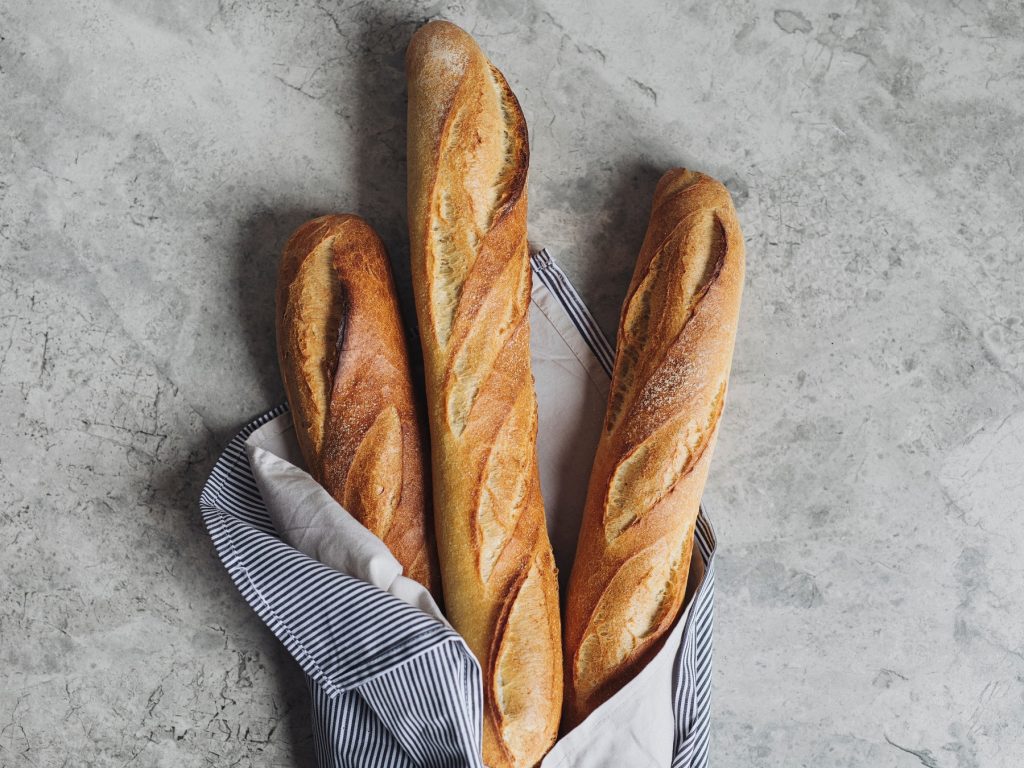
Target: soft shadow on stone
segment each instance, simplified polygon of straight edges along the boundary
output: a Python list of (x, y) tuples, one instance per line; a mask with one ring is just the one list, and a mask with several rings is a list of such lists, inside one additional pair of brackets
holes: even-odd
[[(406, 141), (407, 101), (404, 62), (405, 52), (413, 33), (429, 19), (411, 12), (405, 13), (371, 7), (362, 12), (360, 30), (356, 36), (351, 76), (361, 83), (352, 117), (355, 141), (352, 152), (356, 177), (355, 191), (357, 207), (352, 211), (367, 218), (385, 243), (391, 262), (406, 328), (411, 329), (416, 325), (412, 296), (406, 211), (407, 189)], [(417, 358), (419, 344), (415, 337), (410, 337), (410, 350)]]
[[(277, 359), (275, 293), (279, 261), (288, 238), (303, 223), (323, 213), (298, 207), (281, 206), (271, 210), (255, 209), (239, 226), (235, 256), (238, 303), (244, 340), (258, 377), (263, 400), (269, 408), (283, 401), (285, 396)], [(296, 765), (314, 765), (316, 760), (313, 746), (309, 695), (301, 669), (282, 646), (277, 645), (278, 650), (275, 676), (278, 686), (277, 697), (282, 703), (282, 740), (290, 744)], [(222, 447), (234, 436), (233, 432), (221, 442)]]
[(284, 391), (277, 362), (275, 293), (279, 261), (288, 238), (303, 223), (322, 213), (303, 208), (282, 206), (271, 209), (256, 209), (239, 223), (234, 256), (237, 299), (242, 336), (257, 379), (263, 402), (269, 407), (284, 401)]
[[(275, 204), (255, 207), (239, 220), (233, 259), (240, 334), (249, 362), (245, 369), (255, 376), (260, 399), (268, 408), (285, 400), (277, 361), (275, 295), (279, 259), (288, 238), (302, 223), (325, 213), (351, 212), (366, 218), (385, 241), (393, 266), (407, 328), (411, 328), (414, 317), (408, 259), (408, 241), (405, 216), (406, 186), (405, 144), (406, 109), (404, 55), (410, 36), (427, 19), (411, 16), (397, 16), (371, 8), (361, 12), (359, 34), (337, 42), (345, 48), (353, 64), (343, 75), (362, 83), (353, 115), (355, 142), (350, 149), (356, 179), (354, 197), (336, 211), (314, 210), (299, 205)], [(315, 765), (309, 694), (300, 667), (279, 644), (273, 659), (281, 724), (278, 739), (290, 745), (295, 765)], [(190, 455), (189, 467), (171, 466), (154, 481), (154, 491), (176, 507), (196, 510), (189, 522), (193, 535), (206, 537), (197, 502), (201, 488), (221, 452), (244, 424), (240, 423), (223, 432), (207, 431), (202, 442)], [(419, 343), (410, 335), (410, 356), (419, 363)], [(233, 589), (228, 574), (221, 568), (222, 589)], [(216, 556), (207, 537), (211, 557)]]
[[(202, 488), (221, 453), (249, 419), (285, 400), (277, 362), (275, 326), (275, 290), (279, 257), (288, 238), (300, 224), (316, 215), (303, 209), (285, 208), (280, 211), (256, 209), (238, 223), (238, 232), (232, 252), (224, 257), (234, 260), (235, 304), (238, 308), (241, 340), (250, 363), (245, 370), (258, 379), (259, 401), (263, 405), (253, 412), (243, 414), (239, 423), (217, 429), (206, 427), (197, 437), (185, 456), (168, 463), (159, 463), (151, 478), (147, 494), (152, 501), (167, 505), (171, 509), (195, 510), (194, 525), (204, 532), (197, 505)], [(230, 377), (239, 375), (226, 364), (222, 374), (225, 388), (231, 386)]]
[[(256, 208), (239, 220), (235, 247), (224, 257), (233, 261), (236, 294), (233, 298), (239, 313), (240, 342), (250, 363), (244, 369), (258, 378), (259, 401), (269, 408), (284, 400), (276, 356), (275, 321), (275, 291), (278, 262), (285, 243), (292, 232), (317, 213), (296, 207), (285, 207), (274, 210)], [(185, 540), (193, 543), (189, 557), (195, 559), (195, 566), (183, 572), (197, 594), (233, 592), (241, 602), (226, 570), (216, 562), (216, 555), (199, 510), (198, 499), (215, 463), (230, 441), (244, 425), (244, 421), (260, 413), (245, 413), (240, 422), (225, 429), (204, 429), (194, 435), (194, 442), (183, 455), (180, 451), (171, 461), (159, 463), (147, 490), (147, 504), (184, 514)], [(310, 722), (310, 703), (302, 672), (279, 643), (279, 657), (274, 675), (278, 688), (274, 695), (281, 717), (279, 739), (291, 745), (296, 765), (315, 765)], [(230, 377), (238, 373), (226, 367), (223, 372), (224, 386), (231, 386)]]
[(592, 199), (598, 195), (608, 201), (602, 205), (589, 204), (580, 208), (610, 211), (610, 216), (587, 218), (582, 237), (583, 248), (589, 249), (592, 262), (602, 264), (603, 268), (584, 270), (577, 285), (607, 336), (614, 342), (621, 309), (647, 229), (656, 186), (662, 175), (670, 169), (682, 167), (708, 174), (724, 181), (739, 208), (750, 193), (742, 180), (732, 175), (722, 175), (718, 169), (705, 167), (682, 153), (648, 147), (639, 147), (634, 161), (622, 164), (615, 172), (610, 185), (603, 180), (600, 189), (583, 179), (576, 185), (581, 189), (568, 191)]
[(404, 63), (405, 52), (415, 31), (432, 18), (413, 13), (364, 6), (359, 12), (360, 29), (349, 49), (353, 62), (351, 76), (362, 83), (352, 117), (355, 140), (352, 150), (354, 163), (356, 205), (351, 211), (365, 217), (376, 230), (385, 244), (391, 263), (400, 305), (414, 383), (420, 398), (421, 416), (425, 420), (422, 359), (412, 290), (407, 219), (407, 93)]
[(646, 231), (655, 187), (662, 174), (680, 163), (671, 161), (659, 162), (646, 158), (643, 153), (638, 153), (638, 160), (617, 168), (611, 183), (603, 186), (607, 204), (595, 208), (611, 211), (609, 217), (589, 217), (581, 239), (591, 251), (593, 261), (605, 265), (604, 268), (583, 271), (577, 288), (584, 297), (594, 297), (590, 306), (607, 337), (614, 343), (621, 308)]
[(302, 669), (281, 643), (276, 644), (277, 651), (272, 660), (275, 666), (275, 676), (278, 681), (278, 689), (275, 703), (280, 702), (280, 717), (285, 732), (280, 739), (290, 745), (294, 766), (317, 766), (313, 737), (310, 692)]

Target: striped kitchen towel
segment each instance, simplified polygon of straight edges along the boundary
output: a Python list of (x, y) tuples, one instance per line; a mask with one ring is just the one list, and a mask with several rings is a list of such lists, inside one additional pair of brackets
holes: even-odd
[[(437, 618), (380, 587), (333, 569), (293, 548), (279, 537), (253, 474), (246, 442), (268, 429), (283, 431), (291, 424), (284, 404), (250, 422), (231, 442), (215, 466), (200, 496), (200, 507), (217, 552), (242, 595), (303, 668), (312, 698), (314, 740), (320, 768), (365, 767), (482, 767), (480, 756), (482, 697), (479, 666), (459, 635)], [(715, 536), (703, 508), (697, 523), (692, 597), (663, 647), (639, 675), (558, 742), (542, 764), (547, 768), (592, 768), (635, 765), (688, 768), (708, 765)], [(597, 443), (614, 352), (567, 278), (544, 250), (532, 258), (534, 277), (531, 340), (539, 410), (538, 454), (551, 539), (562, 575), (569, 573), (593, 450), (581, 450)]]

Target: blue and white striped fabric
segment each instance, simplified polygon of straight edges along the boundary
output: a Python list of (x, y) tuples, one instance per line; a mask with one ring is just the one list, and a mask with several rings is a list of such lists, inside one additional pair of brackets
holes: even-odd
[[(261, 426), (288, 410), (283, 404), (252, 421), (231, 442), (216, 464), (200, 498), (200, 507), (217, 552), (242, 595), (300, 665), (306, 675), (312, 699), (314, 738), (319, 768), (462, 768), (480, 768), (482, 704), (481, 679), (478, 665), (457, 633), (428, 615), (376, 587), (336, 571), (297, 551), (278, 538), (254, 479), (245, 447), (246, 439)], [(696, 551), (704, 562), (704, 575), (682, 620), (682, 638), (672, 669), (673, 718), (672, 768), (699, 768), (708, 764), (715, 536), (702, 509), (696, 528)], [(544, 250), (532, 258), (535, 278), (558, 302), (609, 377), (614, 352), (569, 281)], [(554, 757), (558, 746), (544, 766), (615, 765), (614, 754), (601, 763)]]

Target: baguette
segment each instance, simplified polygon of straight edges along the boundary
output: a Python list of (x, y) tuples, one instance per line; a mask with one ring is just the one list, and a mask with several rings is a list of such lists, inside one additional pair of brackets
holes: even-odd
[(433, 22), (416, 31), (406, 55), (409, 98), (408, 153), (408, 205), (414, 292), (423, 349), (433, 465), (437, 539), (448, 617), (481, 663), (484, 690), (483, 759), (492, 768), (535, 766), (556, 739), (562, 699), (562, 674), (557, 577), (547, 532), (536, 457), (537, 408), (530, 363), (528, 315), (531, 278), (526, 232), (528, 148), (527, 131), (521, 109), (508, 84), (467, 33), (450, 23)]
[(595, 457), (567, 599), (565, 627), (566, 726), (572, 728), (643, 668), (679, 614), (686, 591), (695, 524), (725, 398), (738, 317), (744, 270), (744, 244), (730, 196), (719, 182), (693, 171), (678, 168), (665, 174), (657, 185), (648, 229), (621, 314), (614, 369), (605, 421)]
[(321, 217), (302, 225), (288, 241), (280, 267), (277, 294), (277, 326), (279, 361), (300, 447), (310, 472), (344, 508), (386, 544), (408, 575), (439, 597), (439, 582), (429, 509), (429, 483), (423, 431), (417, 409), (398, 305), (387, 255), (379, 237), (365, 221), (353, 214)]

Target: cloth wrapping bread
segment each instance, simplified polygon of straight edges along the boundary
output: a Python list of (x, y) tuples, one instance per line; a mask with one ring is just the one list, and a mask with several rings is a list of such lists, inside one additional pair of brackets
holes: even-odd
[[(480, 766), (480, 671), (471, 652), (449, 626), (428, 591), (402, 574), (403, 570), (384, 544), (354, 519), (306, 473), (287, 409), (280, 406), (239, 434), (216, 467), (201, 496), (201, 507), (218, 552), (243, 595), (290, 651), (310, 679), (317, 760), (321, 768), (346, 765), (416, 766), (453, 765)], [(687, 604), (661, 649), (635, 678), (557, 742), (542, 764), (546, 768), (592, 768), (629, 765), (678, 767), (707, 765), (713, 577), (714, 535), (703, 513), (698, 523)], [(563, 586), (571, 567), (593, 457), (607, 402), (612, 350), (558, 265), (543, 251), (533, 257), (534, 282), (530, 312), (532, 361), (539, 409), (538, 458), (549, 532)]]

